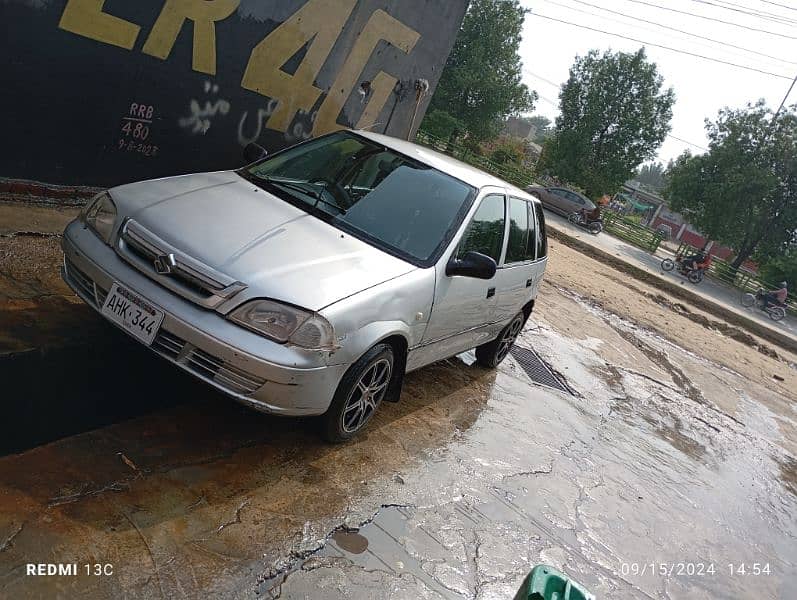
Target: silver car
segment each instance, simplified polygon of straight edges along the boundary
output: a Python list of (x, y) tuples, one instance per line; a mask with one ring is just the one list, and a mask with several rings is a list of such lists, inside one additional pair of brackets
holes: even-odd
[(367, 425), (382, 400), (398, 401), (404, 373), (473, 348), (480, 365), (493, 368), (506, 356), (532, 310), (547, 260), (545, 228), (540, 200), (481, 171), (413, 143), (367, 132), (338, 132), (305, 142), (254, 162), (239, 170), (177, 176), (119, 186), (96, 196), (65, 230), (63, 278), (84, 301), (140, 342), (183, 369), (252, 408), (281, 415), (323, 415), (324, 434), (330, 441), (345, 441)]

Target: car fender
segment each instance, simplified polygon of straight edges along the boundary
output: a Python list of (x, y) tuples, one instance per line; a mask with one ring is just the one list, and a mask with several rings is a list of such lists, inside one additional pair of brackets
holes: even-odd
[(377, 343), (392, 336), (401, 336), (409, 347), (418, 344), (423, 337), (430, 317), (434, 292), (434, 268), (418, 269), (338, 301), (319, 311), (332, 325), (335, 332), (337, 349), (329, 358), (329, 364), (351, 364)]

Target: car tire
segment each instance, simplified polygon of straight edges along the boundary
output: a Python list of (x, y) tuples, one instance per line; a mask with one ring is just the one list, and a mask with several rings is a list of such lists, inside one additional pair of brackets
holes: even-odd
[(510, 322), (507, 326), (503, 328), (495, 340), (477, 347), (475, 351), (477, 362), (480, 366), (487, 368), (494, 368), (498, 366), (509, 353), (525, 323), (525, 317), (523, 312), (519, 312)]
[(323, 416), (323, 436), (327, 441), (335, 443), (347, 441), (362, 431), (374, 415), (385, 396), (393, 375), (394, 355), (392, 347), (387, 344), (377, 344), (369, 350), (347, 370), (340, 382), (328, 410)]

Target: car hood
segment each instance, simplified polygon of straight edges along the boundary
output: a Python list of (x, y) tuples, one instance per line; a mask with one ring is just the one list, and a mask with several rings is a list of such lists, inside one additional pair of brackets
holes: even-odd
[(248, 285), (245, 298), (263, 297), (281, 300), (312, 310), (318, 310), (348, 296), (414, 270), (414, 266), (351, 236), (250, 183), (232, 171), (181, 176), (129, 184), (110, 190), (121, 217), (131, 217), (160, 238), (186, 254)]

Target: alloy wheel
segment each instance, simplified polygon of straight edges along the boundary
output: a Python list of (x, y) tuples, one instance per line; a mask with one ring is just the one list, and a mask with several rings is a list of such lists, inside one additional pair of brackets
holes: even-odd
[(517, 338), (523, 326), (523, 320), (518, 317), (509, 326), (501, 339), (498, 350), (496, 354), (497, 363), (499, 363), (506, 357)]
[(392, 368), (389, 360), (382, 358), (369, 366), (362, 374), (349, 394), (342, 416), (342, 427), (345, 432), (352, 433), (360, 429), (371, 417), (385, 395), (390, 380)]

